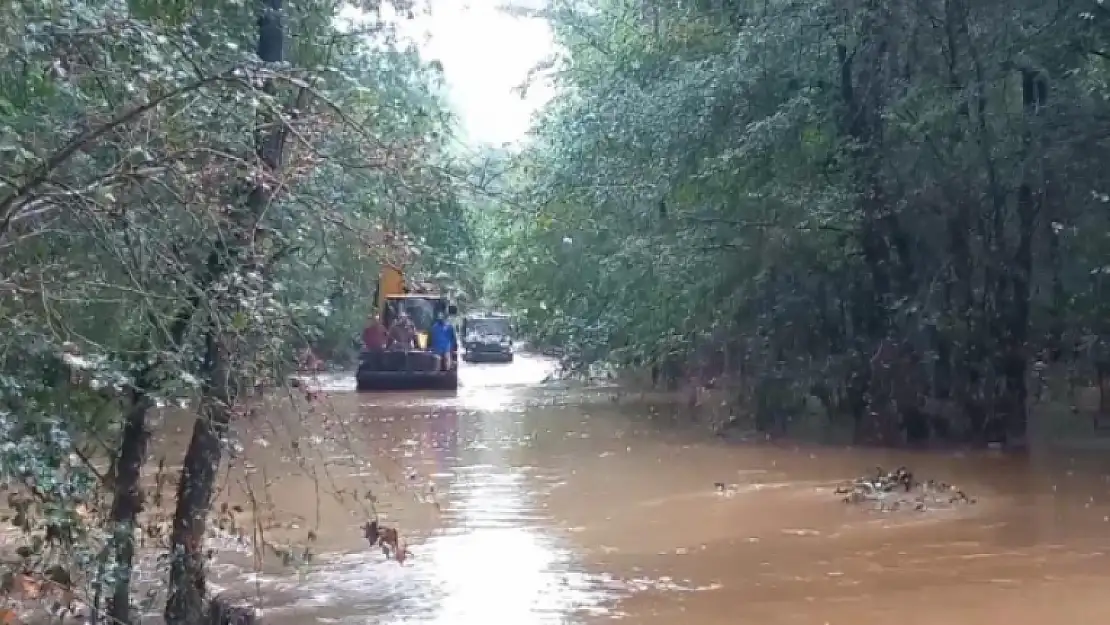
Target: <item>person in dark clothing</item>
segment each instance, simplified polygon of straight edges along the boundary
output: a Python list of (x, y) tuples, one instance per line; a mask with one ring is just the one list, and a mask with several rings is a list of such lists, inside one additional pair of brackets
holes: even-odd
[(388, 335), (385, 327), (375, 314), (370, 319), (362, 335), (364, 346), (367, 351), (380, 351), (385, 350), (388, 342)]
[(389, 349), (405, 351), (416, 349), (416, 330), (413, 323), (406, 313), (401, 310), (398, 314), (388, 332), (389, 344)]

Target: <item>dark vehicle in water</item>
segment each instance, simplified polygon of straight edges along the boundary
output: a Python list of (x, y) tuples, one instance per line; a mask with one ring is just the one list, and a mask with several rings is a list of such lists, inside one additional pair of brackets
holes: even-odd
[(514, 358), (512, 331), (512, 319), (509, 315), (497, 313), (471, 314), (464, 318), (461, 334), (464, 351), (463, 358), (466, 362), (477, 363), (512, 363)]

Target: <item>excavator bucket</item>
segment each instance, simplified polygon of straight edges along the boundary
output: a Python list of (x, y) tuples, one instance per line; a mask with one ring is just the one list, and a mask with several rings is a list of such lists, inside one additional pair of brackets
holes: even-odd
[(404, 391), (427, 390), (453, 391), (458, 389), (458, 368), (447, 371), (436, 370), (436, 360), (433, 355), (422, 351), (385, 351), (381, 352), (363, 352), (356, 377), (357, 391)]

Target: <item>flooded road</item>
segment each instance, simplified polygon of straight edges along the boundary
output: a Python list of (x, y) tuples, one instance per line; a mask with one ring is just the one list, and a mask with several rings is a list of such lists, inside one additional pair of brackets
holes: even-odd
[[(252, 583), (270, 623), (307, 623), (487, 625), (593, 624), (621, 620), (633, 624), (770, 625), (971, 624), (990, 619), (1014, 625), (1094, 621), (1110, 608), (1104, 589), (1110, 581), (1110, 452), (1081, 458), (1042, 454), (1020, 459), (996, 454), (954, 455), (727, 444), (608, 400), (610, 393), (542, 383), (551, 367), (542, 360), (522, 358), (512, 365), (470, 365), (457, 396), (354, 394), (349, 379), (323, 380), (328, 391), (309, 410), (324, 434), (258, 422), (250, 427), (270, 433), (244, 433), (241, 459), (254, 486), (227, 487), (228, 496), (265, 497), (274, 519), (294, 519), (270, 530), (291, 542), (311, 530), (313, 559), (296, 570), (267, 564)], [(973, 506), (921, 512), (880, 513), (841, 503), (833, 487), (875, 466), (910, 465), (920, 476), (958, 484), (979, 501)], [(401, 565), (368, 547), (358, 526), (374, 511), (406, 533), (413, 557)], [(298, 439), (294, 453), (276, 451)]]

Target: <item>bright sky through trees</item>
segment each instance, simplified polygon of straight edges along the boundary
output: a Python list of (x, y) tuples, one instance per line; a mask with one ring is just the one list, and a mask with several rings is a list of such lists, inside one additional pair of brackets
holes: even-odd
[[(470, 144), (499, 144), (521, 140), (527, 131), (531, 114), (552, 96), (547, 84), (533, 84), (524, 100), (514, 89), (524, 81), (530, 69), (554, 51), (551, 30), (544, 20), (513, 17), (502, 10), (506, 0), (433, 0), (431, 14), (421, 14), (401, 26), (403, 34), (416, 40), (426, 58), (439, 60), (443, 65), (450, 91), (450, 98), (462, 121), (461, 132)], [(510, 3), (518, 6), (525, 4), (519, 1)]]

